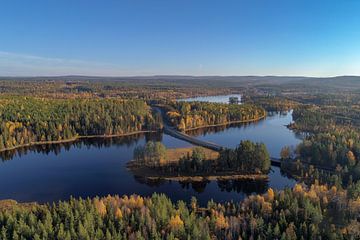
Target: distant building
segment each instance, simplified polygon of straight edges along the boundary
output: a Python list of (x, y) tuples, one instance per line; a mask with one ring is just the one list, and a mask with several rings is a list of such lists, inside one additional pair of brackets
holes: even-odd
[(229, 104), (239, 104), (240, 102), (238, 97), (229, 97)]

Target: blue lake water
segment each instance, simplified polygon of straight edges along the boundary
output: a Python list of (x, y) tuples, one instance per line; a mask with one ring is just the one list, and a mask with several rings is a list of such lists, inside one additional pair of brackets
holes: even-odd
[[(204, 204), (211, 199), (221, 202), (233, 200), (237, 201), (241, 200), (246, 196), (253, 193), (263, 193), (269, 188), (280, 189), (293, 186), (296, 181), (283, 175), (278, 167), (272, 167), (268, 181), (213, 181), (193, 183), (183, 183), (171, 181), (147, 181), (140, 177), (135, 176), (126, 169), (126, 163), (133, 158), (133, 149), (138, 145), (144, 145), (148, 140), (161, 141), (167, 148), (188, 147), (192, 145), (164, 134), (140, 134), (129, 137), (79, 140), (73, 143), (40, 146), (9, 151), (1, 153), (0, 172), (0, 199), (13, 199), (23, 202), (31, 201), (48, 202), (68, 199), (72, 196), (77, 197), (84, 197), (105, 196), (109, 194), (137, 194), (148, 196), (155, 192), (167, 194), (173, 201), (182, 200), (189, 201), (193, 195), (197, 197), (200, 203)], [(265, 143), (272, 157), (278, 157), (282, 147), (286, 145), (297, 145), (301, 139), (284, 126), (292, 121), (291, 111), (284, 114), (272, 114), (265, 119), (255, 123), (235, 125), (224, 127), (202, 129), (189, 133), (202, 139), (220, 144), (227, 147), (234, 147), (242, 140), (246, 139)]]
[[(173, 200), (190, 200), (192, 195), (197, 197), (200, 203), (205, 204), (208, 200), (223, 201), (230, 200), (239, 201), (249, 194), (254, 193), (262, 193), (270, 187), (277, 189), (282, 189), (287, 186), (293, 186), (295, 181), (282, 175), (279, 168), (272, 166), (272, 171), (269, 175), (269, 181), (215, 181), (196, 183), (183, 183), (167, 181), (154, 181), (150, 182), (132, 175), (126, 168), (126, 163), (132, 159), (134, 146), (145, 144), (149, 140), (155, 140), (162, 141), (168, 148), (185, 147), (192, 146), (188, 143), (166, 135), (156, 134), (154, 135), (139, 135), (130, 137), (106, 139), (95, 139), (80, 141), (70, 144), (48, 145), (5, 152), (2, 156), (3, 160), (0, 164), (0, 199), (14, 199), (20, 201), (34, 201), (43, 202), (69, 199), (70, 196), (79, 197), (105, 196), (109, 194), (139, 194), (148, 196), (155, 192), (167, 194)], [(250, 139), (264, 142), (275, 156), (284, 144), (299, 142), (295, 135), (284, 132), (283, 137), (271, 136), (281, 129), (282, 123), (290, 117), (275, 115), (253, 125), (231, 127), (227, 129), (206, 133), (197, 137), (217, 142), (227, 146), (234, 146), (242, 139)], [(263, 134), (257, 133), (258, 129)]]

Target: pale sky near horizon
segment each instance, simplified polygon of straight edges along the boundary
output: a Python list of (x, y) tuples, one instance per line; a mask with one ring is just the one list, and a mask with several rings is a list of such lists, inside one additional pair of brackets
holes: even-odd
[(90, 0), (36, 0), (32, 1), (10, 0), (2, 0), (0, 6), (0, 76), (89, 75), (119, 76), (142, 75), (256, 75), (326, 76), (347, 75), (360, 75), (360, 1), (352, 0), (343, 1), (327, 0), (296, 0), (292, 1), (284, 0), (170, 0)]

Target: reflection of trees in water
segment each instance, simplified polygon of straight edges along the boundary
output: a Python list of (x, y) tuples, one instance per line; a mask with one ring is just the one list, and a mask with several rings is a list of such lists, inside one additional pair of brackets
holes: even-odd
[[(268, 180), (217, 180), (217, 185), (221, 191), (231, 192), (244, 193), (248, 195), (254, 193), (260, 194), (265, 192), (268, 188)], [(203, 181), (179, 181), (180, 186), (184, 189), (192, 189), (198, 193), (203, 193), (208, 185), (212, 182), (208, 180)], [(135, 176), (134, 174), (134, 179), (141, 184), (145, 184), (151, 187), (157, 187), (171, 182), (170, 180), (158, 179), (150, 179), (140, 176)]]
[(85, 138), (76, 140), (72, 142), (52, 144), (35, 145), (31, 146), (18, 148), (11, 150), (0, 152), (0, 157), (2, 161), (10, 160), (16, 157), (20, 157), (32, 152), (36, 153), (47, 154), (53, 153), (56, 155), (60, 154), (63, 151), (68, 151), (75, 148), (80, 149), (85, 147), (88, 148), (93, 147), (97, 148), (101, 148), (113, 146), (125, 146), (129, 147), (136, 143), (145, 137), (146, 141), (154, 139), (162, 139), (161, 134), (148, 133), (144, 134), (136, 134), (128, 136), (103, 138), (102, 137), (90, 138)]
[(265, 192), (268, 188), (268, 181), (266, 180), (221, 180), (217, 181), (218, 187), (223, 191), (231, 192), (244, 193), (248, 195), (252, 193), (255, 193), (260, 194)]
[(152, 141), (155, 142), (162, 142), (163, 136), (163, 134), (159, 132), (155, 133), (151, 133), (145, 134), (145, 138), (146, 142)]
[(136, 182), (143, 184), (145, 184), (151, 187), (157, 187), (162, 185), (170, 181), (162, 179), (156, 178), (158, 179), (151, 179), (141, 176), (135, 175), (133, 176)]
[(252, 127), (253, 127), (265, 120), (263, 119), (261, 119), (261, 120), (253, 122), (245, 123), (237, 123), (226, 125), (213, 127), (209, 127), (201, 128), (193, 130), (187, 131), (186, 133), (191, 136), (199, 136), (203, 135), (204, 136), (208, 134), (222, 132), (230, 128), (241, 128), (245, 129), (251, 126)]
[(190, 187), (195, 191), (198, 193), (200, 193), (204, 192), (207, 185), (207, 184), (211, 182), (209, 180), (206, 180), (202, 181), (193, 181), (195, 182), (187, 181), (179, 181), (180, 186), (184, 189), (189, 189)]
[(282, 177), (285, 177), (291, 179), (295, 179), (295, 176), (290, 172), (293, 172), (289, 169), (286, 169), (288, 168), (284, 165), (283, 164), (280, 168), (280, 173)]

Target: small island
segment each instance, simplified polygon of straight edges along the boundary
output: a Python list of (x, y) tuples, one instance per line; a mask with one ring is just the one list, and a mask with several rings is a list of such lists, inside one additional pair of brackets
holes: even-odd
[(140, 176), (149, 179), (162, 179), (180, 181), (228, 180), (229, 179), (245, 179), (262, 180), (268, 178), (267, 174), (270, 168), (270, 157), (265, 145), (262, 143), (254, 143), (250, 141), (241, 141), (239, 145), (234, 149), (225, 149), (219, 152), (199, 147), (187, 148), (167, 149), (164, 145), (159, 142), (148, 141), (144, 146), (139, 146), (134, 149), (134, 159), (128, 163), (128, 168), (132, 171), (135, 176)]

